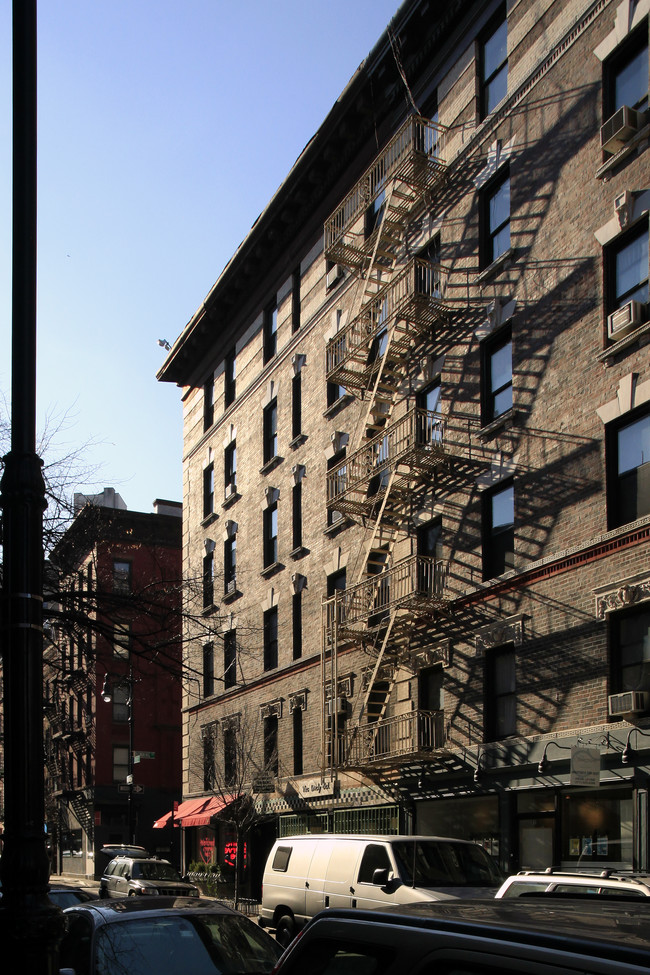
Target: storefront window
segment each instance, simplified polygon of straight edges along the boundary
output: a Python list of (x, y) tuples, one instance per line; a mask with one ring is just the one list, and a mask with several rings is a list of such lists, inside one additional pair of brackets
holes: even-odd
[(433, 835), (467, 839), (477, 843), (498, 860), (500, 852), (498, 798), (493, 796), (464, 799), (446, 799), (442, 801), (418, 803), (417, 822), (417, 833), (424, 835)]
[(581, 867), (610, 865), (619, 868), (633, 869), (633, 801), (631, 788), (608, 791), (584, 791), (562, 795), (562, 867)]

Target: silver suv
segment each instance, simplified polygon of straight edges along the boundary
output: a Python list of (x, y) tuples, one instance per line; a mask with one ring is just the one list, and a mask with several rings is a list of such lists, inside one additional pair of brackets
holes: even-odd
[(650, 897), (650, 878), (622, 874), (606, 869), (598, 873), (573, 873), (550, 868), (542, 872), (522, 871), (506, 879), (495, 895), (496, 898), (510, 898), (532, 893), (574, 894), (580, 896), (587, 894), (614, 896)]
[(151, 857), (138, 857), (119, 855), (110, 861), (100, 881), (100, 897), (116, 898), (137, 895), (167, 895), (179, 897), (200, 897), (200, 892), (196, 887), (184, 881), (169, 861)]

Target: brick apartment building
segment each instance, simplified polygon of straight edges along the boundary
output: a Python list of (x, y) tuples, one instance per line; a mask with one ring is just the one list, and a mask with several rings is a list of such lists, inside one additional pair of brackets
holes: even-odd
[(155, 818), (180, 797), (181, 779), (181, 504), (167, 501), (154, 501), (154, 513), (128, 511), (119, 495), (109, 488), (96, 496), (75, 495), (76, 517), (50, 555), (58, 577), (50, 583), (49, 634), (44, 657), (44, 688), (47, 828), (52, 844), (52, 871), (99, 877), (108, 860), (99, 852), (105, 844), (134, 843), (178, 861), (178, 838), (152, 831)]
[[(182, 386), (184, 421), (184, 572), (203, 579), (203, 612), (214, 632), (187, 661), (204, 679), (186, 684), (183, 726), (183, 796), (209, 796), (215, 766), (233, 779), (233, 737), (258, 727), (256, 759), (247, 784), (268, 824), (251, 843), (252, 866), (267, 852), (270, 836), (317, 830), (427, 833), (470, 837), (495, 854), (504, 870), (555, 865), (648, 868), (648, 773), (650, 769), (650, 322), (648, 299), (648, 31), (650, 0), (511, 0), (507, 3), (405, 0), (171, 350), (158, 378)], [(188, 830), (187, 856), (198, 857), (216, 823)]]

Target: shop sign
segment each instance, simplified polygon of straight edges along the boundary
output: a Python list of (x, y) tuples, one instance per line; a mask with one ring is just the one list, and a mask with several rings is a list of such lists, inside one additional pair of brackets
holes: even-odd
[(199, 843), (200, 855), (202, 861), (207, 864), (210, 864), (214, 862), (214, 855), (216, 842), (214, 834), (200, 837)]
[(334, 780), (331, 778), (320, 778), (315, 778), (302, 780), (299, 784), (299, 794), (306, 799), (333, 795), (334, 791)]
[(571, 751), (571, 761), (570, 784), (574, 786), (593, 787), (598, 787), (600, 783), (600, 776), (601, 754), (599, 748), (580, 746), (572, 746)]
[[(234, 867), (236, 863), (237, 855), (237, 840), (227, 840), (224, 845), (224, 864)], [(243, 843), (243, 865), (246, 866), (247, 860), (247, 848), (246, 843)]]

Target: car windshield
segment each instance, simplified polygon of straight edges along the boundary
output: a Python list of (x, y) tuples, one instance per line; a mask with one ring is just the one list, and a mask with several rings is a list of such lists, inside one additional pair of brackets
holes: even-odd
[(156, 917), (127, 919), (106, 925), (98, 931), (94, 975), (149, 975), (153, 970), (166, 975), (235, 975), (267, 973), (272, 969), (282, 952), (281, 947), (258, 927), (246, 918), (236, 915), (207, 914), (197, 915), (176, 914)]
[(180, 882), (181, 879), (178, 873), (170, 864), (158, 861), (150, 860), (139, 863), (134, 863), (132, 870), (132, 877), (147, 880), (154, 880), (173, 881)]
[(398, 866), (401, 879), (408, 885), (424, 887), (459, 886), (499, 886), (503, 879), (495, 862), (482, 848), (474, 844), (432, 841), (396, 842), (392, 844)]

